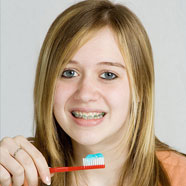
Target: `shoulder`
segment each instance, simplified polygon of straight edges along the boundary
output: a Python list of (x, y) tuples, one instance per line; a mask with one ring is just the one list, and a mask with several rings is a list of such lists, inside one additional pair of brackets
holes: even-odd
[(186, 156), (184, 156), (181, 154), (177, 153), (173, 151), (160, 151), (156, 152), (157, 157), (162, 164), (165, 170), (166, 170), (171, 182), (172, 186), (186, 186)]

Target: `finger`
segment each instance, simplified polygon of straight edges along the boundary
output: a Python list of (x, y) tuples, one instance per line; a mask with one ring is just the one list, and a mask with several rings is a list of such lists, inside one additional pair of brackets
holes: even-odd
[(8, 185), (12, 184), (11, 179), (11, 177), (8, 171), (1, 165), (0, 166), (0, 185), (3, 186), (10, 186)]
[[(8, 149), (3, 149), (1, 146), (0, 157), (1, 155), (0, 162), (1, 166), (2, 166), (6, 169), (10, 176), (12, 175), (12, 181), (14, 184), (15, 185), (23, 185), (24, 181), (24, 168), (11, 156), (7, 150)], [(7, 174), (5, 176), (8, 180), (8, 176)]]
[(50, 185), (51, 183), (51, 178), (49, 168), (47, 163), (44, 157), (38, 149), (33, 145), (25, 138), (21, 136), (18, 136), (14, 138), (16, 143), (22, 147), (30, 156), (32, 159), (33, 160), (38, 172), (41, 179), (45, 184)]
[(26, 179), (28, 183), (28, 185), (32, 186), (32, 185), (34, 186), (38, 184), (38, 175), (36, 167), (32, 159), (27, 152), (26, 153), (23, 149), (21, 150), (16, 154), (15, 158), (22, 166), (24, 168)]
[[(19, 168), (20, 171), (20, 175), (26, 176), (28, 184), (30, 185), (34, 185), (34, 186), (38, 184), (38, 177), (37, 170), (33, 161), (31, 157), (22, 149), (18, 146), (12, 138), (5, 138), (3, 142), (1, 142), (1, 144), (2, 148), (6, 148), (9, 156), (11, 155), (14, 160), (16, 160), (19, 165), (19, 167), (21, 166), (21, 168)], [(16, 181), (20, 179), (17, 170), (15, 173), (15, 169), (11, 170), (13, 164), (8, 163), (6, 164), (7, 165), (3, 164), (4, 166), (9, 168), (13, 177), (12, 176), (13, 182), (14, 184), (18, 183), (21, 181)], [(21, 174), (22, 171), (25, 174)], [(24, 176), (23, 179), (21, 176), (22, 180), (24, 180)]]

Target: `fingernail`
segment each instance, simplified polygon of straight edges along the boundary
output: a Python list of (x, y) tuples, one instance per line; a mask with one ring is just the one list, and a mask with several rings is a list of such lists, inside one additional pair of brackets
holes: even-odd
[(47, 185), (51, 185), (51, 181), (49, 177), (47, 176), (46, 175), (45, 182)]

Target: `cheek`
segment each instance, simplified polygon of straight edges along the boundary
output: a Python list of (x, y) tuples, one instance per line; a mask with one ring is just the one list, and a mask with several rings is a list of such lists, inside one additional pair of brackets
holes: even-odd
[(120, 84), (120, 86), (114, 86), (116, 87), (112, 88), (112, 91), (107, 91), (108, 95), (107, 93), (107, 99), (109, 103), (112, 108), (110, 109), (113, 109), (117, 111), (119, 111), (123, 113), (123, 111), (128, 112), (129, 107), (130, 103), (130, 89), (128, 83), (122, 83), (124, 84)]
[(57, 81), (54, 97), (54, 110), (59, 109), (59, 110), (64, 109), (65, 104), (68, 100), (71, 95), (72, 95), (74, 90), (73, 91), (73, 86), (71, 86), (67, 85), (69, 84), (63, 83), (59, 81), (58, 83)]

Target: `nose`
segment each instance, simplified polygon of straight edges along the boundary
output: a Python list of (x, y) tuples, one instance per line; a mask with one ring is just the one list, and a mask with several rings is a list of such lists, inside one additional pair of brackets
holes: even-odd
[(91, 78), (87, 77), (83, 77), (85, 78), (82, 78), (79, 82), (77, 86), (77, 89), (74, 96), (74, 99), (78, 101), (86, 103), (89, 102), (93, 102), (98, 100), (100, 96), (99, 92), (98, 83)]

